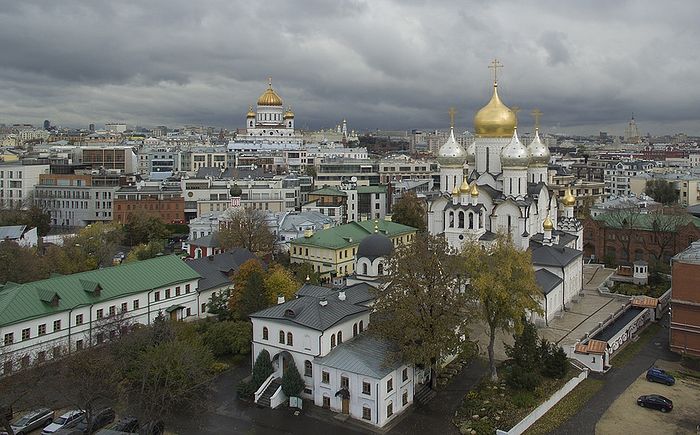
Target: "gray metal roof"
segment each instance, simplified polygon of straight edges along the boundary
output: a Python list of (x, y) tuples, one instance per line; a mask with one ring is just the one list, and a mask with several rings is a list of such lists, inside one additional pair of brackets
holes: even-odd
[[(552, 235), (558, 236), (558, 241), (556, 245), (567, 245), (573, 241), (577, 239), (577, 237), (573, 235), (560, 230), (554, 229)], [(544, 233), (537, 233), (532, 236), (531, 240), (537, 242), (541, 244), (544, 237)]]
[(10, 239), (11, 240), (16, 240), (20, 238), (24, 232), (26, 225), (17, 225), (15, 226), (4, 226), (0, 227), (0, 240)]
[(219, 241), (218, 232), (215, 232), (203, 237), (190, 241), (190, 245), (204, 247), (219, 247), (220, 245)]
[(327, 297), (333, 294), (334, 290), (331, 288), (316, 285), (312, 284), (305, 284), (297, 291), (296, 295), (297, 297), (308, 296), (319, 298), (323, 297)]
[(535, 276), (538, 286), (542, 289), (542, 293), (546, 295), (556, 288), (560, 284), (564, 281), (561, 278), (549, 271), (544, 269), (540, 269), (535, 272)]
[(345, 318), (354, 316), (369, 310), (369, 308), (360, 305), (356, 305), (346, 299), (345, 301), (341, 301), (334, 295), (330, 295), (325, 298), (326, 304), (321, 306), (322, 298), (310, 296), (303, 296), (268, 308), (257, 312), (250, 315), (251, 318), (263, 318), (289, 322), (313, 329), (323, 331), (336, 324)]
[(307, 211), (303, 212), (294, 212), (286, 214), (280, 221), (280, 229), (286, 231), (296, 231), (300, 225), (306, 226), (310, 224), (322, 225), (327, 223), (332, 225), (333, 221), (331, 217), (316, 211)]
[(582, 256), (582, 251), (559, 245), (547, 246), (535, 242), (531, 242), (530, 245), (532, 256), (532, 261), (534, 265), (541, 266), (545, 266), (564, 267)]
[(684, 263), (700, 264), (700, 241), (694, 241), (687, 249), (680, 253), (674, 256), (672, 260)]
[(318, 357), (314, 359), (315, 364), (334, 368), (348, 372), (371, 377), (375, 379), (381, 379), (397, 368), (404, 364), (402, 361), (389, 357), (399, 349), (390, 341), (371, 333), (367, 332), (359, 335), (351, 340), (342, 343), (332, 350), (325, 357)]
[(237, 271), (243, 263), (251, 259), (257, 258), (251, 252), (243, 248), (235, 248), (227, 252), (194, 260), (186, 261), (186, 264), (201, 275), (198, 286), (198, 291), (202, 291), (225, 286), (231, 283), (229, 276)]

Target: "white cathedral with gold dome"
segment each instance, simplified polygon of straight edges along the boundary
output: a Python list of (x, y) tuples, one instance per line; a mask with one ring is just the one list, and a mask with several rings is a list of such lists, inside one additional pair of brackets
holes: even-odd
[(239, 135), (242, 140), (250, 142), (263, 143), (296, 144), (301, 145), (303, 141), (302, 135), (297, 133), (294, 126), (294, 114), (290, 106), (284, 109), (283, 101), (272, 87), (271, 77), (268, 81), (268, 88), (262, 93), (257, 102), (256, 111), (251, 104), (246, 117), (246, 125), (245, 132)]
[[(575, 200), (570, 190), (559, 200), (547, 186), (550, 155), (548, 148), (540, 139), (537, 127), (531, 144), (525, 145), (518, 138), (516, 113), (499, 100), (497, 79), (494, 73), (493, 96), (486, 106), (480, 109), (474, 117), (474, 141), (465, 149), (455, 140), (453, 119), (449, 138), (439, 151), (441, 194), (428, 201), (428, 231), (433, 235), (442, 234), (453, 248), (459, 249), (467, 240), (475, 240), (487, 245), (499, 234), (507, 234), (518, 249), (531, 251), (536, 278), (542, 290), (542, 307), (545, 315), (534, 319), (537, 323), (546, 324), (579, 296), (582, 289), (583, 269), (582, 245), (583, 225), (574, 215)], [(495, 71), (500, 65), (495, 60), (492, 67)], [(559, 202), (564, 209), (559, 218)], [(537, 123), (540, 111), (534, 111)]]

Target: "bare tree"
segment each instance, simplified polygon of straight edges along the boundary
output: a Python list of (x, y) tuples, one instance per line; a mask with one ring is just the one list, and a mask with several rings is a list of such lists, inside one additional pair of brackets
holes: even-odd
[(652, 268), (657, 271), (661, 269), (666, 262), (666, 257), (676, 253), (675, 244), (677, 240), (680, 228), (688, 224), (692, 217), (680, 207), (667, 207), (652, 212), (647, 216), (649, 228), (652, 232), (643, 245), (652, 260)]
[(235, 247), (243, 247), (256, 254), (267, 254), (272, 253), (276, 239), (268, 227), (266, 220), (266, 216), (263, 211), (251, 208), (236, 208), (228, 211), (225, 219), (227, 222), (227, 226), (219, 231), (219, 239), (222, 248), (227, 249)]

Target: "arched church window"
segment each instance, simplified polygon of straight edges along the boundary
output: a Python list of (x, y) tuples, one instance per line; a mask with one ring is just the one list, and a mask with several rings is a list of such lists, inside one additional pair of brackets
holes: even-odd
[(335, 347), (336, 345), (336, 338), (335, 334), (332, 334), (331, 337), (331, 349)]
[(290, 332), (288, 332), (287, 335), (287, 345), (292, 346), (293, 346), (293, 334)]
[(507, 228), (509, 233), (511, 232), (512, 222), (512, 218), (509, 214), (507, 217)]
[(451, 211), (449, 213), (449, 227), (452, 228), (454, 227), (454, 213), (455, 212)]
[(512, 178), (509, 178), (509, 193), (512, 194), (513, 190), (513, 182)]
[(384, 267), (382, 262), (379, 262), (378, 267), (378, 273), (379, 275), (383, 275), (384, 273)]
[(364, 329), (364, 325), (363, 320), (360, 320), (359, 325), (359, 332), (362, 333)]
[(464, 228), (465, 222), (465, 218), (464, 213), (465, 212), (461, 211), (459, 213), (459, 228)]
[(337, 336), (337, 340), (338, 344), (341, 344), (343, 341), (342, 335), (342, 331), (338, 331)]
[(363, 275), (367, 275), (368, 273), (368, 267), (366, 263), (364, 263), (363, 266), (362, 271), (363, 269)]
[(354, 323), (353, 326), (353, 337), (355, 337), (356, 336), (358, 331), (358, 327), (357, 323)]

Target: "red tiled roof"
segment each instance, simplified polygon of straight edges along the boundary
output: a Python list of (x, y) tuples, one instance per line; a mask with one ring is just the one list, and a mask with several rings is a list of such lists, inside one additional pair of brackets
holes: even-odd
[(577, 343), (575, 347), (575, 352), (577, 353), (598, 354), (602, 355), (607, 347), (607, 343), (603, 341), (590, 339), (586, 344), (581, 343)]
[(632, 306), (646, 308), (656, 308), (658, 304), (658, 299), (653, 297), (645, 296), (637, 296), (632, 298), (631, 302)]

